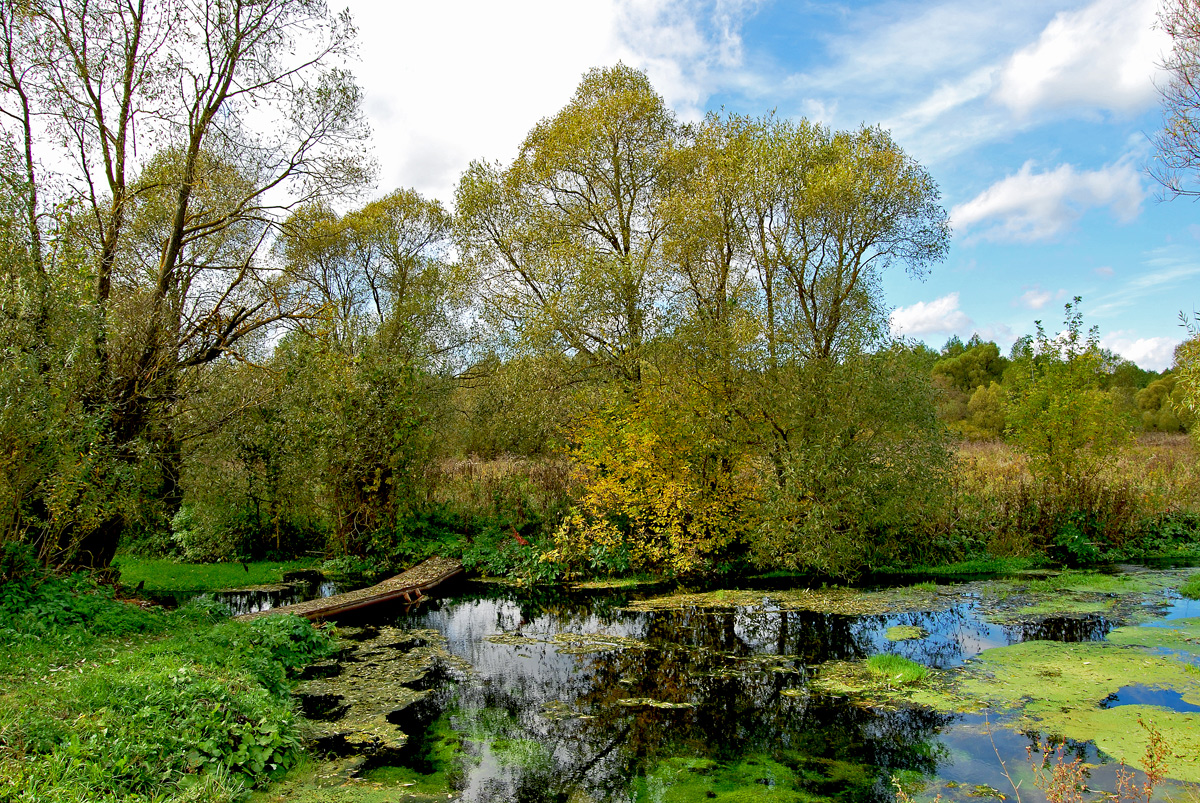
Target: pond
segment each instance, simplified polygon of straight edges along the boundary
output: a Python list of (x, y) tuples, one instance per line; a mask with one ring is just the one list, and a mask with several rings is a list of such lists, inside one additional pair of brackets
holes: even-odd
[[(391, 795), (379, 800), (544, 801), (840, 800), (856, 803), (894, 800), (898, 781), (913, 797), (1044, 799), (1029, 764), (1048, 736), (1065, 751), (1057, 763), (1085, 760), (1091, 789), (1116, 789), (1121, 758), (1135, 762), (1143, 751), (1121, 757), (1071, 733), (1071, 725), (1045, 720), (1053, 729), (1030, 728), (1017, 707), (954, 698), (957, 674), (1012, 645), (1049, 643), (1091, 650), (1140, 623), (1187, 622), (1200, 611), (1174, 593), (1180, 573), (1132, 569), (1118, 580), (1081, 575), (1069, 582), (1051, 577), (863, 592), (846, 590), (757, 589), (660, 596), (617, 590), (526, 594), (494, 585), (466, 584), (454, 598), (435, 599), (416, 609), (382, 609), (340, 624), (349, 646), (340, 660), (313, 668), (297, 692), (318, 751), (350, 758), (326, 778)], [(1199, 688), (1186, 684), (1164, 693), (1157, 675), (1124, 680), (1080, 704), (1104, 714), (1161, 709), (1165, 716), (1196, 717)], [(948, 689), (935, 703), (884, 682), (864, 691), (843, 686), (871, 655), (896, 654), (932, 670), (926, 685)], [(1152, 660), (1179, 663), (1185, 680), (1200, 648), (1184, 639), (1159, 645)]]

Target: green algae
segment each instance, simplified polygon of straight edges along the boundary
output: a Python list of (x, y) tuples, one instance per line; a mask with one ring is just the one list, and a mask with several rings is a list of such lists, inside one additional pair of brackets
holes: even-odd
[(758, 801), (779, 801), (783, 803), (813, 803), (824, 798), (805, 791), (800, 787), (801, 777), (792, 767), (764, 755), (750, 755), (736, 762), (726, 764), (703, 758), (672, 757), (662, 761), (651, 771), (636, 780), (633, 786), (634, 801), (650, 803), (691, 803), (708, 800), (724, 803), (754, 803)]
[(1114, 603), (1110, 600), (1081, 599), (1076, 597), (1063, 597), (1055, 599), (1047, 599), (1016, 609), (1013, 613), (1018, 616), (1073, 615), (1100, 614), (1110, 612)]
[(935, 586), (927, 588), (888, 589), (881, 591), (865, 591), (845, 588), (772, 590), (768, 592), (748, 590), (719, 590), (700, 593), (679, 592), (632, 602), (625, 606), (627, 610), (640, 611), (679, 610), (692, 608), (722, 609), (772, 607), (782, 610), (797, 610), (848, 615), (865, 615), (942, 609), (950, 604), (950, 598)]
[(1154, 648), (1190, 653), (1200, 659), (1200, 618), (1178, 620), (1154, 626), (1124, 627), (1113, 630), (1108, 636), (1108, 641), (1113, 644)]
[(926, 667), (899, 656), (883, 654), (870, 657), (863, 661), (836, 661), (823, 664), (812, 682), (814, 687), (829, 694), (850, 697), (857, 703), (873, 707), (887, 708), (913, 700), (916, 690), (936, 675)]
[(685, 702), (683, 703), (676, 703), (645, 697), (639, 697), (637, 698), (620, 698), (615, 701), (618, 706), (633, 708), (636, 707), (645, 707), (661, 709), (686, 709), (693, 708), (694, 704)]
[(624, 577), (620, 578), (606, 578), (575, 582), (567, 585), (573, 590), (627, 590), (657, 586), (663, 583), (661, 579), (653, 577)]
[(1188, 671), (1188, 662), (1163, 650), (1196, 655), (1197, 624), (1193, 621), (1175, 628), (1129, 627), (1113, 631), (1109, 642), (1069, 643), (1034, 641), (987, 650), (959, 672), (952, 686), (918, 689), (908, 699), (944, 710), (994, 710), (1001, 712), (1005, 725), (1016, 730), (1093, 743), (1108, 756), (1140, 767), (1148, 742), (1147, 732), (1138, 725), (1140, 719), (1148, 722), (1163, 735), (1172, 753), (1167, 760), (1167, 776), (1181, 781), (1200, 782), (1200, 715), (1144, 705), (1123, 705), (1106, 709), (1100, 703), (1129, 683), (1178, 691), (1184, 701), (1200, 705), (1200, 678)]
[(889, 628), (885, 633), (885, 638), (890, 641), (894, 642), (924, 639), (928, 634), (924, 629), (918, 626), (908, 625), (897, 625)]
[(1066, 591), (1080, 593), (1119, 594), (1130, 594), (1154, 592), (1173, 585), (1173, 579), (1164, 575), (1141, 572), (1114, 574), (1085, 570), (1065, 570), (1060, 573), (1042, 578), (1030, 580), (1027, 584), (1028, 590), (1032, 592), (1047, 592)]
[(449, 796), (448, 788), (441, 782), (402, 768), (382, 768), (368, 771), (360, 777), (350, 769), (358, 762), (309, 760), (302, 763), (264, 789), (254, 792), (247, 798), (246, 803), (423, 803), (444, 802)]
[[(446, 638), (433, 629), (408, 631), (393, 627), (381, 627), (375, 635), (354, 643), (341, 665), (341, 672), (335, 676), (306, 681), (298, 685), (295, 693), (302, 698), (307, 696), (338, 701), (346, 712), (334, 721), (305, 720), (304, 736), (311, 741), (340, 742), (362, 754), (369, 755), (382, 750), (394, 750), (405, 746), (408, 735), (388, 720), (388, 716), (427, 697), (431, 692), (414, 688), (439, 663), (456, 667), (463, 674), (472, 672), (470, 665), (446, 651)], [(405, 651), (400, 648), (409, 644), (415, 645)]]

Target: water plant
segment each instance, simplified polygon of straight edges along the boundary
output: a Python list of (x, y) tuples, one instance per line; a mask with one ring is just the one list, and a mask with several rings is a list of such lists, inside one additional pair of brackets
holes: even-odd
[(867, 669), (878, 678), (887, 681), (890, 685), (903, 686), (913, 685), (924, 681), (928, 676), (928, 668), (901, 656), (890, 654), (878, 654), (869, 657), (865, 662)]

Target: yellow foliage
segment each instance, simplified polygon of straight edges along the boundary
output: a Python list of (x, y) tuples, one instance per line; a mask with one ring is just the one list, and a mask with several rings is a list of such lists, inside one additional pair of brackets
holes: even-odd
[(583, 494), (554, 535), (555, 548), (544, 558), (562, 564), (568, 573), (601, 573), (643, 571), (679, 576), (713, 569), (713, 561), (724, 556), (742, 540), (752, 518), (756, 497), (753, 475), (715, 438), (707, 437), (702, 428), (677, 413), (636, 402), (585, 417), (577, 428), (573, 454)]

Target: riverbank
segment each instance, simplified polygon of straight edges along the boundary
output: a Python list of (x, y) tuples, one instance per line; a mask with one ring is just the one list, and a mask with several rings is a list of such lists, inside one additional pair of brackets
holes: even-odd
[(204, 600), (170, 611), (113, 596), (113, 591), (82, 576), (59, 578), (43, 575), (33, 566), (16, 567), (6, 555), (5, 582), (0, 588), (0, 641), (6, 658), (0, 666), (0, 800), (28, 803), (142, 803), (225, 803), (243, 798), (245, 791), (303, 755), (298, 719), (290, 698), (292, 678), (301, 666), (335, 652), (336, 639), (297, 617), (275, 617), (249, 624), (227, 621), (227, 613)]

